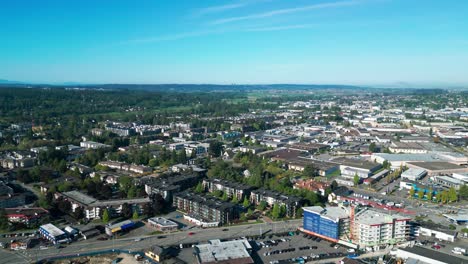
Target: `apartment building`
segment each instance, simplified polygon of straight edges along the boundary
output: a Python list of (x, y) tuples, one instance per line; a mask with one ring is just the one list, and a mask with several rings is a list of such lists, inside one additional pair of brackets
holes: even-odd
[(251, 186), (236, 182), (226, 180), (218, 179), (204, 179), (203, 182), (204, 189), (210, 192), (221, 191), (227, 194), (228, 198), (231, 199), (235, 196), (238, 201), (242, 201), (246, 197), (250, 198), (250, 192), (255, 188)]
[(288, 196), (275, 191), (269, 190), (262, 188), (256, 190), (252, 190), (250, 196), (250, 203), (257, 205), (263, 201), (267, 203), (271, 208), (275, 204), (284, 205), (286, 208), (286, 215), (289, 217), (295, 217), (297, 208), (299, 208), (302, 204), (302, 198), (294, 196)]
[(186, 213), (184, 217), (185, 219), (193, 222), (201, 226), (217, 226), (227, 224), (238, 218), (239, 216), (240, 207), (232, 203), (222, 201), (212, 196), (187, 192), (175, 194), (173, 200), (173, 206)]
[(353, 242), (361, 247), (371, 247), (391, 244), (395, 244), (406, 241), (409, 236), (410, 232), (409, 222), (412, 218), (397, 214), (391, 214), (387, 212), (374, 209), (364, 209), (355, 213), (354, 219), (350, 225), (351, 229), (352, 237)]

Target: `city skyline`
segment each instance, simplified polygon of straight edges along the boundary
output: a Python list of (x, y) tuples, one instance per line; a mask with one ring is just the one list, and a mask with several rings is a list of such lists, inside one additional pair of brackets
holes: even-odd
[(145, 1), (137, 5), (124, 1), (113, 1), (64, 3), (60, 1), (29, 1), (5, 3), (0, 11), (0, 22), (7, 26), (0, 30), (5, 39), (0, 44), (0, 78), (22, 82), (43, 83), (77, 82), (82, 83), (170, 83), (263, 84), (277, 83), (378, 85), (441, 86), (463, 86), (468, 84), (463, 62), (468, 61), (468, 40), (464, 34), (468, 25), (464, 17), (468, 9), (468, 4), (461, 1), (423, 1), (378, 0), (281, 1), (274, 0), (214, 1), (177, 3), (166, 1)]

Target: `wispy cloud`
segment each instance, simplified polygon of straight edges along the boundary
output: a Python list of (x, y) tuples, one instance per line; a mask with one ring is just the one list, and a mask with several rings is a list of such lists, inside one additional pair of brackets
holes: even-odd
[(119, 43), (120, 44), (124, 45), (131, 44), (135, 44), (154, 43), (168, 41), (178, 40), (202, 36), (216, 34), (220, 34), (226, 32), (225, 30), (208, 30), (204, 31), (197, 31), (180, 33), (176, 34), (172, 34), (160, 36), (151, 37), (135, 39), (130, 40)]
[(195, 10), (194, 15), (198, 16), (202, 16), (207, 14), (223, 12), (229, 10), (240, 8), (245, 6), (249, 4), (246, 2), (239, 2), (237, 3), (226, 4), (224, 5), (213, 6), (197, 9)]
[(245, 31), (251, 31), (255, 32), (260, 31), (280, 31), (296, 29), (302, 29), (315, 27), (318, 25), (314, 24), (299, 24), (295, 25), (290, 25), (280, 26), (262, 27), (255, 27), (246, 29)]
[(294, 13), (303, 12), (311, 10), (331, 8), (337, 8), (341, 7), (352, 6), (360, 4), (364, 1), (360, 0), (352, 0), (348, 1), (344, 1), (324, 3), (317, 4), (298, 7), (281, 9), (274, 10), (266, 12), (243, 16), (233, 17), (215, 20), (210, 23), (215, 25), (219, 24), (224, 24), (239, 21), (243, 21), (248, 20), (265, 18), (274, 16)]

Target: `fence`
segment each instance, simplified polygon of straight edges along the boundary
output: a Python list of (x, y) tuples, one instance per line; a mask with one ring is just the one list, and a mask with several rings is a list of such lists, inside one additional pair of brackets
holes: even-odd
[(119, 254), (124, 253), (122, 254), (136, 255), (138, 254), (148, 261), (153, 264), (157, 264), (159, 263), (151, 259), (146, 256), (145, 256), (144, 252), (140, 251), (123, 250), (119, 249), (108, 249), (110, 250), (105, 250), (89, 252), (85, 253), (77, 253), (65, 255), (60, 255), (43, 259), (40, 260), (35, 263), (40, 264), (44, 264), (50, 261), (65, 259), (81, 257), (89, 257), (116, 253)]

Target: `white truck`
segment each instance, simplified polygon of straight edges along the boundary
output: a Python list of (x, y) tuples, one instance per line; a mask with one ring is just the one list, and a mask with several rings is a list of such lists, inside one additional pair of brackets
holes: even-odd
[(455, 247), (454, 249), (453, 247), (452, 253), (460, 255), (464, 254), (462, 255), (466, 254), (466, 250), (465, 248)]

